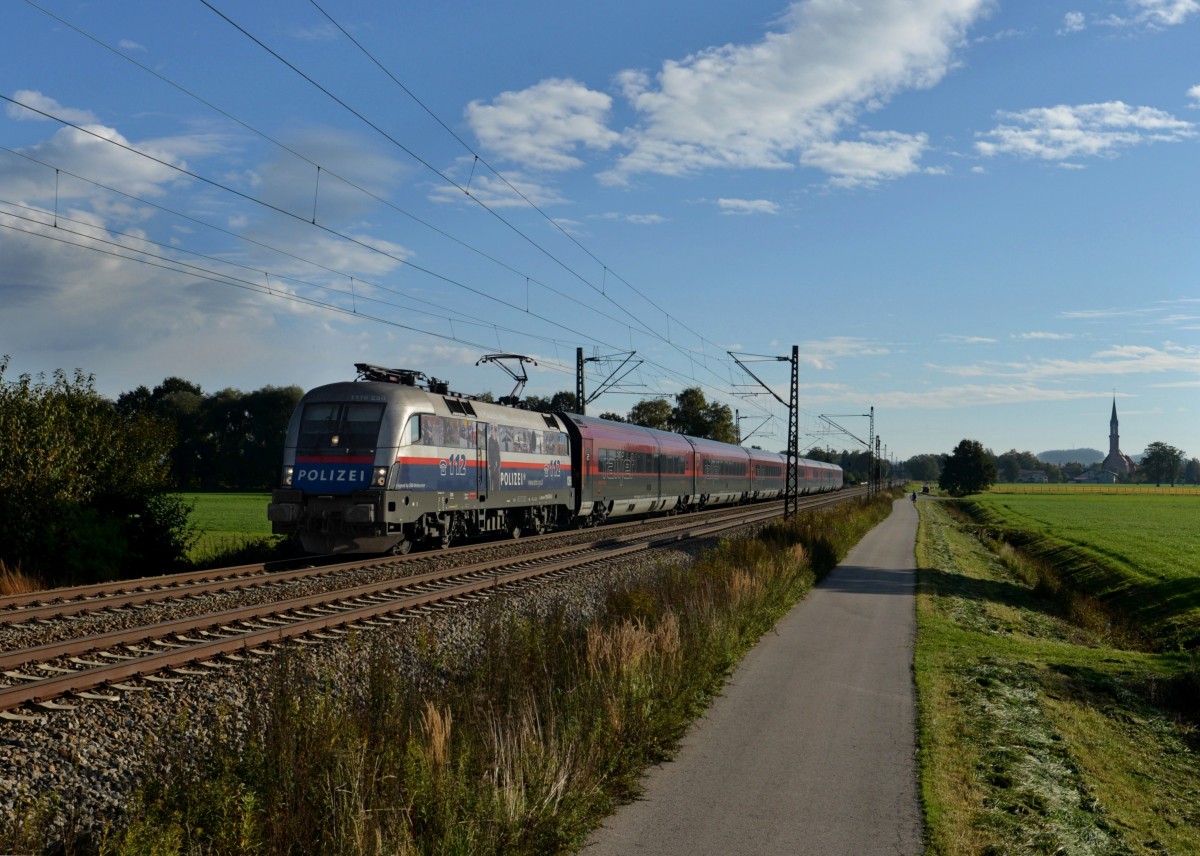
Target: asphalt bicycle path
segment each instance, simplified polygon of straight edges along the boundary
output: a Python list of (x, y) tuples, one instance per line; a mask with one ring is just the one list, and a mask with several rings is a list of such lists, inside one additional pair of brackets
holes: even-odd
[(758, 856), (773, 854), (828, 856), (914, 856), (923, 852), (923, 831), (917, 786), (915, 694), (912, 669), (915, 628), (915, 538), (918, 513), (908, 497), (897, 501), (889, 518), (869, 533), (825, 580), (762, 638), (737, 669), (723, 693), (683, 741), (675, 758), (647, 774), (643, 798), (616, 811), (581, 851), (582, 856), (626, 856), (630, 854)]

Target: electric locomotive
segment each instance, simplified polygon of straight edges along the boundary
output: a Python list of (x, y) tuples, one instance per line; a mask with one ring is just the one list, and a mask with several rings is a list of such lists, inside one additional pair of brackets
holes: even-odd
[(273, 491), (268, 513), (275, 533), (297, 533), (304, 549), (311, 552), (407, 553), (416, 543), (447, 547), (452, 541), (489, 532), (538, 533), (571, 517), (575, 506), (568, 435), (557, 416), (510, 408), (455, 395), (441, 382), (416, 372), (356, 364), (360, 381), (324, 385), (305, 394), (292, 417), (286, 437), (281, 487)]

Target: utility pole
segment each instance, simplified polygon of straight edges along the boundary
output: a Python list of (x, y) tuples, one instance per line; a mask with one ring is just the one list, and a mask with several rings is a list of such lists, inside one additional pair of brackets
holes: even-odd
[[(586, 405), (605, 392), (617, 391), (619, 384), (644, 361), (635, 358), (636, 351), (622, 352), (611, 356), (584, 358), (584, 348), (577, 346), (576, 363), (576, 393), (578, 412), (582, 415), (586, 415)], [(590, 398), (585, 396), (585, 362), (610, 362), (621, 356), (625, 357), (620, 364), (600, 385)]]
[[(872, 405), (869, 410), (870, 418), (870, 429), (868, 447), (868, 498), (873, 492), (872, 488), (874, 484), (874, 467), (873, 452), (877, 447), (875, 435), (875, 427), (874, 408)], [(874, 457), (877, 457), (877, 451), (874, 451)]]
[(580, 415), (586, 415), (585, 387), (584, 358), (584, 349), (581, 347), (577, 347), (577, 367), (576, 390), (576, 402)]
[(789, 417), (787, 449), (787, 477), (785, 489), (784, 512), (785, 519), (792, 519), (798, 511), (799, 491), (798, 463), (799, 457), (798, 400), (798, 346), (793, 344), (791, 354), (791, 371)]
[(733, 352), (727, 352), (734, 361), (761, 386), (781, 404), (788, 407), (789, 415), (788, 437), (786, 456), (787, 460), (784, 499), (784, 518), (789, 519), (794, 517), (798, 510), (799, 500), (799, 457), (798, 364), (798, 346), (793, 344), (790, 357), (762, 357), (760, 359), (791, 363), (790, 392), (789, 401), (785, 402), (781, 397), (748, 368), (746, 364)]

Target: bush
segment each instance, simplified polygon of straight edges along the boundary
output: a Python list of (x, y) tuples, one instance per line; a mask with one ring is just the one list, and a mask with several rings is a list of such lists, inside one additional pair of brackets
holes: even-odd
[(23, 375), (13, 382), (4, 378), (10, 359), (0, 358), (0, 446), (0, 560), (55, 585), (167, 572), (181, 565), (194, 534), (187, 521), (188, 506), (170, 493), (166, 463), (174, 439), (170, 428), (145, 416), (121, 416), (112, 403), (95, 392), (93, 377), (78, 370), (70, 377), (59, 369), (52, 377)]

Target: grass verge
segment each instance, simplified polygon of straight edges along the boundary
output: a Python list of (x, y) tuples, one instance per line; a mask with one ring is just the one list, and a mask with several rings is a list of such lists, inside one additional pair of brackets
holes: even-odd
[[(868, 531), (891, 512), (891, 497), (882, 496), (762, 529), (755, 537), (726, 541), (688, 566), (666, 566), (611, 591), (603, 607), (585, 621), (571, 621), (565, 607), (548, 620), (490, 609), (482, 622), (483, 643), (455, 653), (417, 630), (405, 652), (419, 668), (414, 672), (380, 647), (364, 647), (351, 674), (324, 674), (300, 654), (278, 658), (269, 693), (254, 704), (244, 731), (233, 726), (234, 716), (219, 719), (202, 745), (181, 737), (102, 843), (103, 853), (468, 853), (541, 854), (571, 851), (617, 805), (638, 795), (640, 774), (648, 765), (669, 757), (690, 723), (703, 711), (745, 652)], [(180, 736), (195, 724), (180, 723)]]
[(930, 853), (939, 854), (1183, 854), (1200, 852), (1200, 767), (1197, 763), (1197, 683), (1200, 667), (1194, 654), (1119, 647), (1130, 639), (1080, 605), (1087, 598), (1047, 582), (1053, 569), (1043, 562), (1031, 563), (1008, 545), (978, 537), (979, 529), (952, 517), (946, 504), (920, 503), (922, 519), (918, 539), (918, 637), (915, 666), (920, 706), (920, 765)]

